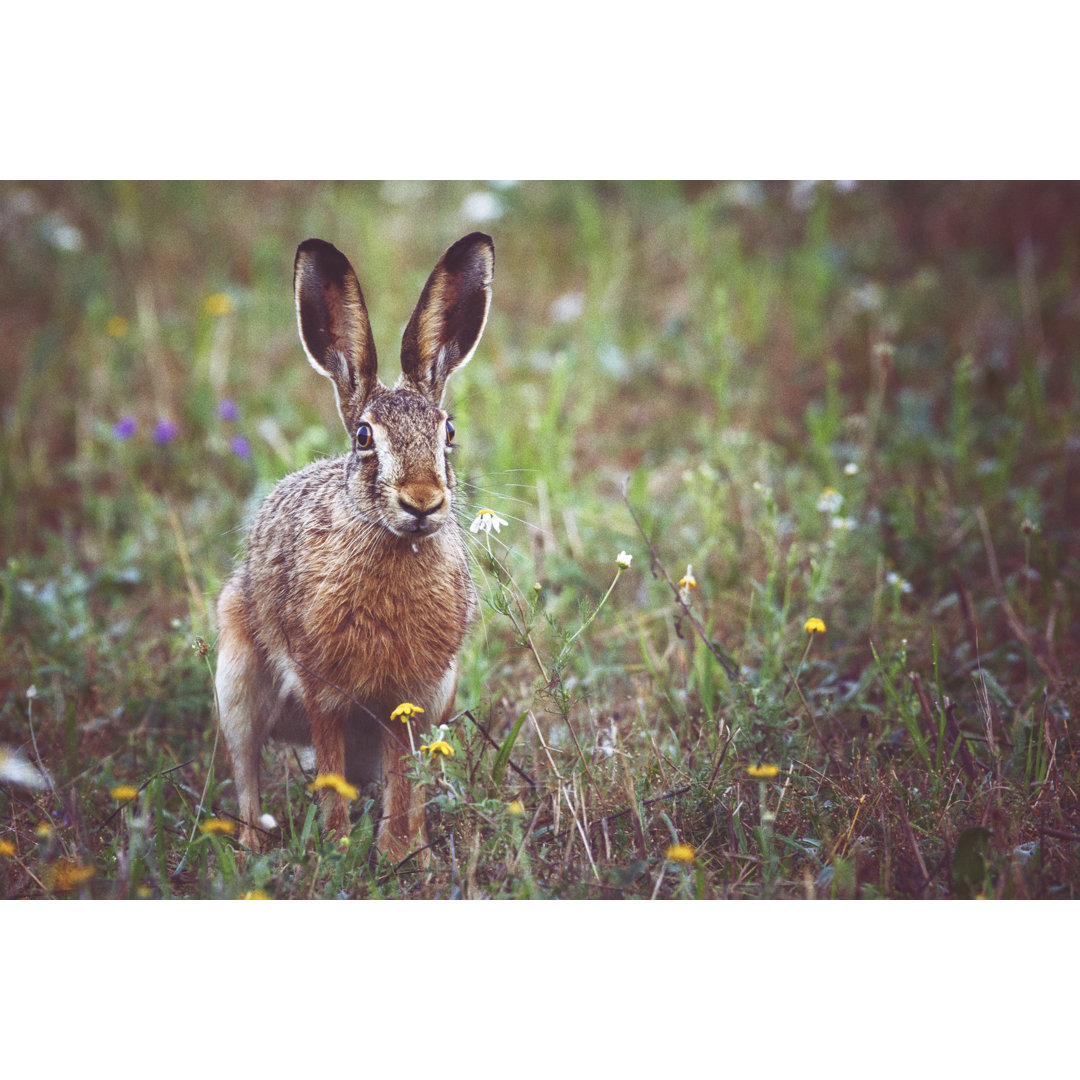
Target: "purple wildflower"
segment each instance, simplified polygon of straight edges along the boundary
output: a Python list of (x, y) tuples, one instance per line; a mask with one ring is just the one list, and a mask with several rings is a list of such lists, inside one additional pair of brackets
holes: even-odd
[(152, 435), (153, 441), (159, 444), (164, 444), (169, 442), (176, 438), (179, 433), (179, 428), (171, 419), (160, 419), (157, 424)]
[(219, 416), (222, 420), (231, 422), (236, 421), (239, 417), (239, 411), (238, 407), (233, 399), (228, 397), (221, 400), (219, 404)]
[(135, 418), (129, 415), (126, 415), (113, 425), (112, 431), (115, 438), (121, 441), (126, 440), (133, 436), (137, 429), (137, 422)]
[(250, 444), (247, 438), (241, 435), (236, 435), (230, 441), (230, 446), (235, 455), (243, 461), (251, 457), (251, 449)]

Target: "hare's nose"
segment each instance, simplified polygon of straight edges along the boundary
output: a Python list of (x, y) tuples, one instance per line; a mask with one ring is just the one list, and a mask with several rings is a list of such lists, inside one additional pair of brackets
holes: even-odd
[(428, 494), (410, 492), (409, 497), (399, 494), (398, 501), (400, 508), (420, 521), (441, 509), (445, 501), (445, 497), (441, 492), (435, 491)]

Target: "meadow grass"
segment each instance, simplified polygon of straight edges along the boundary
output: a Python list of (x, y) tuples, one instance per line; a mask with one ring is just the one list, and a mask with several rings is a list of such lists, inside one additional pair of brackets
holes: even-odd
[[(1077, 251), (1075, 189), (1019, 185), (485, 184), (6, 184), (0, 185), (0, 307), (4, 361), (0, 528), (0, 892), (14, 897), (833, 898), (1072, 898), (1080, 886), (1076, 663), (1080, 638)], [(469, 533), (483, 615), (463, 651), (456, 718), (443, 728), (414, 716), (412, 772), (427, 785), (431, 864), (391, 864), (373, 848), (378, 791), (356, 792), (348, 844), (322, 835), (308, 758), (282, 746), (265, 751), (264, 808), (276, 821), (267, 853), (251, 857), (235, 843), (236, 794), (214, 716), (215, 602), (261, 498), (288, 471), (347, 447), (328, 387), (305, 363), (296, 334), (290, 279), (296, 243), (312, 235), (333, 241), (356, 265), (385, 368), (395, 365), (401, 331), (433, 262), (452, 240), (479, 226), (496, 239), (492, 316), (474, 361), (450, 383), (463, 525), (491, 509), (500, 528)]]

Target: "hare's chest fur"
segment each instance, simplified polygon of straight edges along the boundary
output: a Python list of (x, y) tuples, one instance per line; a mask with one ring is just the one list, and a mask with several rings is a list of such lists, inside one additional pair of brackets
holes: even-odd
[(268, 637), (264, 644), (270, 654), (284, 651), (308, 678), (338, 687), (359, 700), (394, 700), (394, 704), (426, 696), (451, 670), (476, 607), (463, 536), (453, 519), (436, 534), (415, 541), (399, 537), (360, 515), (344, 491), (331, 501), (310, 498), (327, 470), (340, 467), (340, 459), (294, 474), (272, 493), (254, 528), (257, 534), (265, 522), (276, 522), (271, 558), (251, 569), (250, 590), (262, 609), (259, 623)]
[(361, 580), (338, 574), (334, 560), (328, 560), (324, 574), (313, 573), (310, 588), (321, 596), (317, 624), (304, 627), (313, 655), (329, 674), (325, 676), (360, 697), (388, 695), (402, 700), (425, 696), (425, 691), (441, 682), (460, 650), (472, 612), (471, 589), (463, 552), (456, 551), (448, 528), (438, 535), (413, 546), (387, 534), (379, 539), (381, 549), (377, 567), (369, 567)]

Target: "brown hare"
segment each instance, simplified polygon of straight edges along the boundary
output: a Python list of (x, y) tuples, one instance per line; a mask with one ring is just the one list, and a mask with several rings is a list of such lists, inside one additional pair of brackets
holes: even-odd
[[(336, 774), (358, 784), (383, 779), (378, 848), (399, 859), (424, 842), (424, 799), (407, 778), (408, 730), (392, 713), (403, 702), (419, 705), (431, 725), (445, 719), (452, 710), (457, 681), (457, 656), (477, 608), (464, 537), (454, 513), (455, 477), (450, 462), (454, 429), (441, 405), (447, 378), (471, 358), (487, 321), (494, 259), (492, 238), (476, 232), (451, 245), (434, 268), (402, 337), (401, 374), (390, 389), (378, 379), (372, 330), (357, 278), (348, 260), (331, 244), (313, 238), (298, 246), (293, 286), (301, 340), (312, 367), (331, 380), (352, 450), (342, 457), (317, 462), (281, 480), (264, 502), (250, 530), (246, 556), (224, 587), (218, 603), (219, 637), (216, 681), (220, 718), (238, 789), (242, 843), (259, 850), (260, 752), (269, 738), (314, 745), (318, 774)], [(347, 801), (336, 789), (321, 790), (325, 826), (341, 835), (348, 829)]]

